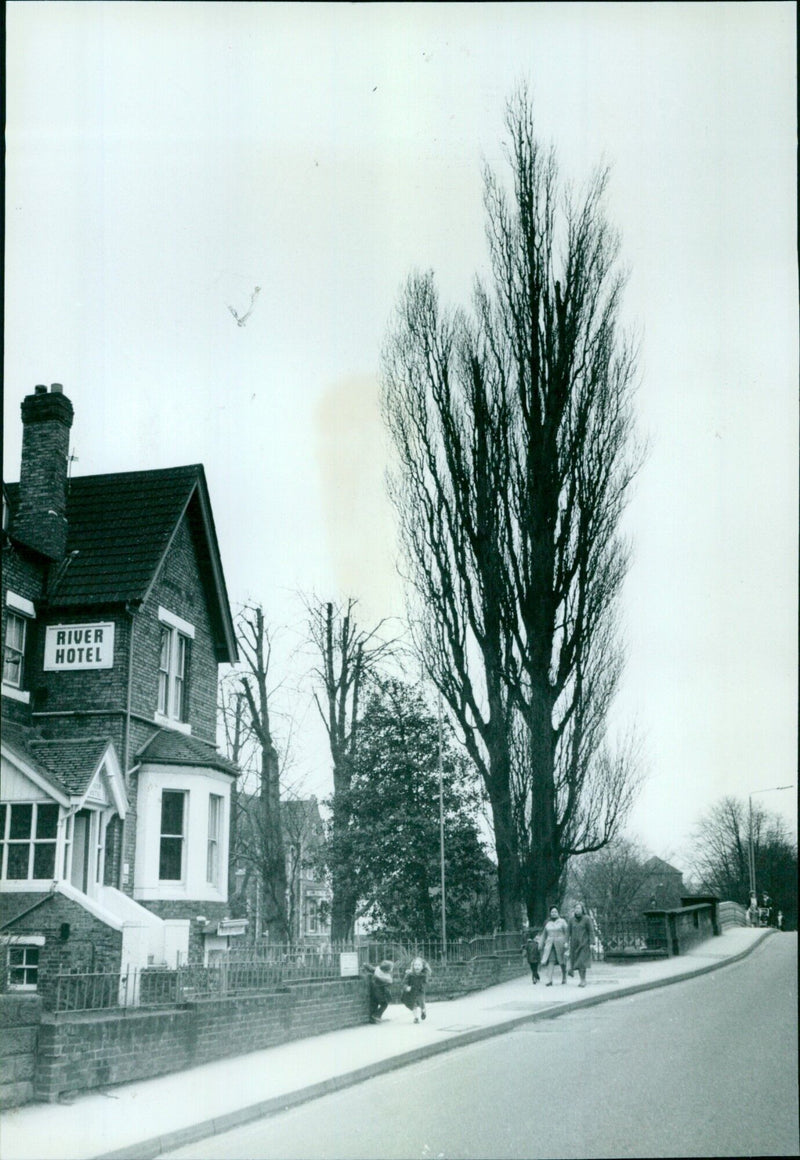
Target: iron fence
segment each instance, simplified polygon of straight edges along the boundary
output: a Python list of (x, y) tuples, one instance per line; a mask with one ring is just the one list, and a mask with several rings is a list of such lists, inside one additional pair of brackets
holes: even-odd
[(226, 953), (208, 964), (179, 961), (175, 968), (157, 966), (131, 967), (115, 972), (61, 972), (56, 977), (51, 1006), (57, 1012), (78, 1012), (115, 1008), (132, 1009), (167, 1007), (198, 999), (270, 992), (297, 983), (337, 979), (341, 977), (341, 953), (356, 954), (359, 971), (365, 964), (376, 965), (385, 960), (391, 961), (397, 974), (401, 974), (416, 956), (424, 957), (434, 968), (443, 963), (465, 963), (485, 955), (518, 956), (522, 945), (520, 933), (502, 932), (466, 940), (385, 940), (361, 940), (317, 946), (265, 943)]
[(644, 917), (631, 917), (623, 918), (598, 916), (595, 925), (596, 941), (594, 951), (595, 957), (603, 958), (607, 955), (631, 955), (661, 952), (666, 946), (666, 938), (653, 928)]

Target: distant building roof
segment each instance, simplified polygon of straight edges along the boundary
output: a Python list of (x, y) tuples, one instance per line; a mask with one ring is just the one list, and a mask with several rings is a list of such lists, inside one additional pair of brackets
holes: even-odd
[(645, 862), (644, 867), (650, 874), (655, 873), (667, 873), (682, 876), (682, 872), (667, 862), (655, 856), (653, 856)]
[(217, 769), (236, 777), (240, 769), (218, 752), (214, 746), (176, 731), (165, 728), (158, 730), (148, 742), (137, 752), (137, 760), (144, 763), (195, 766)]
[[(68, 533), (65, 559), (52, 570), (46, 599), (51, 608), (87, 607), (97, 605), (139, 603), (147, 597), (182, 516), (186, 514), (195, 537), (199, 568), (206, 590), (219, 662), (234, 662), (237, 658), (236, 643), (207, 488), (202, 464), (147, 471), (126, 472), (70, 479), (67, 506)], [(6, 493), (13, 512), (19, 503), (19, 483), (7, 484)]]

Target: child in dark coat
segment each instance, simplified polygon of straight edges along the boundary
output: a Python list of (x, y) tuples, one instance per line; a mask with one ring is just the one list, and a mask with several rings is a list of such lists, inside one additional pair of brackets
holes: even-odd
[(391, 991), (393, 962), (384, 959), (377, 967), (364, 963), (364, 969), (369, 975), (370, 1020), (373, 1024), (380, 1022), (383, 1014), (391, 999)]
[(409, 1010), (414, 1012), (414, 1023), (426, 1019), (426, 1008), (425, 997), (426, 987), (431, 975), (431, 968), (425, 960), (418, 956), (412, 962), (405, 974), (402, 993), (402, 1002)]
[(532, 931), (524, 947), (524, 952), (531, 971), (533, 985), (539, 982), (539, 964), (541, 955), (540, 934)]

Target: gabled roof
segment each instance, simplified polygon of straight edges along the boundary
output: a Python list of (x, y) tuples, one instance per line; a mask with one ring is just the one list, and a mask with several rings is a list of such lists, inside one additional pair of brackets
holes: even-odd
[(114, 804), (122, 818), (126, 815), (127, 803), (120, 767), (113, 744), (107, 737), (88, 737), (52, 740), (42, 738), (32, 729), (4, 721), (2, 743), (7, 756), (26, 777), (50, 794), (63, 805), (83, 804), (98, 775), (102, 777), (109, 796), (108, 800)]
[(59, 780), (71, 797), (81, 797), (86, 793), (109, 744), (108, 738), (91, 737), (87, 738), (51, 740), (30, 740), (27, 747)]
[[(218, 662), (233, 662), (237, 659), (236, 642), (203, 465), (193, 465), (163, 469), (71, 478), (67, 502), (68, 535), (65, 560), (52, 568), (47, 600), (52, 609), (142, 602), (148, 596), (183, 515), (187, 516), (193, 535), (214, 633)], [(13, 509), (19, 501), (19, 484), (8, 484), (6, 489)]]
[(68, 789), (46, 764), (33, 752), (30, 741), (36, 737), (29, 728), (4, 720), (2, 732), (2, 747), (14, 764), (33, 781), (66, 805), (70, 795)]
[(139, 751), (136, 756), (138, 762), (150, 764), (185, 765), (217, 769), (234, 776), (238, 776), (240, 770), (211, 745), (177, 731), (166, 729), (159, 729)]

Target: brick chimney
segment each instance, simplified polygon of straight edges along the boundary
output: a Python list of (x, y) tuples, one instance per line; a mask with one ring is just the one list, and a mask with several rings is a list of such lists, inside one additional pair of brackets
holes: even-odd
[(14, 536), (22, 542), (54, 560), (61, 560), (65, 554), (67, 531), (66, 509), (69, 445), (69, 434), (73, 419), (73, 405), (64, 394), (60, 384), (52, 384), (49, 393), (45, 385), (36, 385), (34, 394), (26, 396), (21, 405), (23, 429), (18, 509), (14, 526)]

